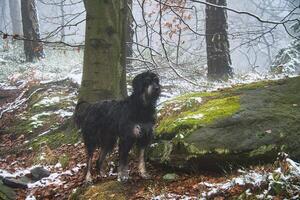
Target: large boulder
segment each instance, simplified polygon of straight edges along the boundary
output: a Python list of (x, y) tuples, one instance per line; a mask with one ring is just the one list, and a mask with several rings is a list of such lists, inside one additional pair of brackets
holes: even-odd
[(272, 162), (276, 157), (278, 152), (283, 151), (288, 152), (293, 159), (300, 160), (300, 77), (293, 78), (275, 81), (267, 81), (238, 86), (228, 89), (224, 89), (214, 92), (194, 93), (181, 96), (167, 102), (160, 111), (158, 123), (156, 130), (156, 141), (151, 147), (149, 152), (150, 160), (155, 163), (164, 164), (172, 167), (196, 170), (203, 169), (222, 169), (227, 166), (235, 166), (256, 163)]

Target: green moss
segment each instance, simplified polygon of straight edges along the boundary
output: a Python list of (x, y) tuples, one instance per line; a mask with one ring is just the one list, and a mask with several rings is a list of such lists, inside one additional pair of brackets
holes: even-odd
[(191, 93), (185, 94), (175, 98), (174, 100), (177, 101), (175, 100), (179, 101), (183, 101), (187, 100), (191, 98), (204, 97), (214, 97), (220, 95), (220, 92), (216, 91), (214, 92), (205, 92), (195, 93)]
[(126, 188), (126, 184), (122, 184), (122, 183), (115, 181), (107, 181), (109, 182), (104, 182), (93, 186), (87, 189), (87, 191), (83, 194), (81, 199), (100, 200), (124, 200), (129, 199), (127, 195), (128, 188)]
[(239, 103), (240, 97), (238, 96), (232, 96), (230, 97), (211, 99), (204, 103), (204, 104), (192, 107), (184, 111), (177, 114), (166, 117), (161, 120), (157, 126), (156, 131), (158, 135), (163, 134), (171, 134), (178, 133), (185, 134), (198, 128), (205, 125), (213, 123), (215, 120), (223, 118), (231, 115), (238, 111), (240, 107), (240, 101)]
[(60, 156), (58, 160), (64, 170), (68, 165), (70, 160), (70, 159), (68, 155), (64, 154)]
[(46, 143), (50, 148), (56, 148), (62, 145), (63, 144), (73, 144), (79, 141), (80, 136), (77, 131), (78, 130), (73, 129), (71, 130), (59, 130), (51, 132), (45, 135), (38, 137), (30, 143), (29, 144), (33, 149), (34, 150), (38, 150), (42, 144)]
[(152, 158), (161, 160), (161, 162), (167, 162), (171, 153), (173, 148), (173, 144), (171, 142), (167, 141), (162, 141), (159, 143), (153, 144), (151, 148), (150, 147), (150, 152), (149, 152)]
[(253, 157), (266, 154), (266, 153), (271, 152), (277, 149), (276, 146), (277, 145), (272, 144), (270, 145), (265, 145), (261, 146), (257, 149), (253, 150), (250, 152), (249, 151), (249, 156), (252, 157)]
[(240, 91), (251, 90), (265, 87), (269, 87), (268, 86), (276, 84), (276, 82), (271, 80), (266, 80), (268, 81), (262, 81), (246, 84), (242, 84), (234, 86), (234, 88), (229, 90), (236, 91)]

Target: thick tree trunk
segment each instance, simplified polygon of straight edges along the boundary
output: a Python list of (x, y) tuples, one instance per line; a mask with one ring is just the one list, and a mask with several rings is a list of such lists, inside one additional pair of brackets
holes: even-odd
[(124, 60), (124, 35), (124, 24), (125, 7), (124, 0), (110, 0), (108, 1), (104, 0), (100, 1), (90, 0), (86, 0), (85, 5), (87, 14), (85, 42), (85, 46), (84, 61), (82, 82), (79, 95), (79, 100), (85, 100), (83, 101), (93, 102), (104, 99), (119, 99), (126, 96), (126, 82)]
[(21, 9), (20, 0), (9, 0), (10, 16), (11, 16), (12, 26), (12, 30), (13, 34), (22, 35), (22, 26)]
[(23, 25), (23, 32), (25, 40), (24, 41), (24, 50), (26, 58), (26, 61), (30, 62), (34, 61), (35, 58), (40, 58), (44, 57), (44, 53), (43, 46), (41, 42), (39, 42), (40, 38), (39, 24), (38, 19), (36, 4), (36, 0), (21, 0), (22, 23)]
[[(232, 76), (231, 60), (230, 55), (229, 48), (229, 44), (227, 32), (228, 27), (227, 22), (227, 13), (225, 9), (213, 7), (214, 6), (206, 6), (206, 34), (207, 56), (208, 74), (208, 78), (212, 80), (218, 80), (222, 79), (225, 80), (231, 76)], [(206, 0), (206, 2), (222, 6), (227, 6), (226, 0)]]

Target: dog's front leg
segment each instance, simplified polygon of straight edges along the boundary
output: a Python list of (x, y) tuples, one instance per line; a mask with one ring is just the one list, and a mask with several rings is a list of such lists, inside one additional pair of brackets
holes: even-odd
[(87, 169), (85, 179), (85, 184), (91, 184), (92, 182), (91, 169), (92, 165), (92, 161), (93, 153), (89, 153), (88, 155), (87, 164)]
[(120, 139), (119, 144), (119, 164), (118, 177), (118, 181), (127, 181), (129, 178), (128, 161), (128, 155), (131, 148), (133, 144), (134, 143), (130, 140), (126, 140)]
[(101, 177), (105, 177), (105, 173), (102, 168), (102, 166), (108, 152), (109, 151), (105, 148), (101, 148), (98, 160), (97, 159), (96, 167), (98, 171), (99, 172)]
[(145, 154), (145, 150), (144, 148), (140, 148), (139, 151), (139, 159), (138, 168), (140, 176), (145, 179), (149, 179), (150, 177), (150, 175), (148, 174), (146, 170), (144, 156), (145, 158), (144, 152)]

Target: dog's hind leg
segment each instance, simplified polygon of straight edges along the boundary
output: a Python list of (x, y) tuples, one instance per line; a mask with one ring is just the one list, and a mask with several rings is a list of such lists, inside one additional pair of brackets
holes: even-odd
[(87, 157), (88, 155), (87, 162), (87, 167), (85, 179), (85, 183), (88, 184), (92, 183), (91, 169), (92, 167), (92, 157), (93, 159), (94, 148), (87, 148)]
[(133, 143), (133, 141), (129, 140), (124, 140), (120, 139), (119, 144), (119, 162), (118, 177), (118, 181), (125, 181), (129, 179), (128, 162), (128, 156), (129, 152), (132, 147)]
[(105, 175), (104, 171), (102, 170), (102, 166), (108, 152), (109, 151), (105, 148), (101, 148), (99, 157), (96, 164), (96, 167), (98, 171), (99, 172), (101, 177), (104, 177)]
[(145, 154), (145, 149), (143, 148), (139, 148), (139, 159), (138, 168), (140, 176), (145, 179), (149, 179), (150, 177), (150, 176), (147, 172), (146, 170), (144, 156), (145, 158), (144, 152)]

